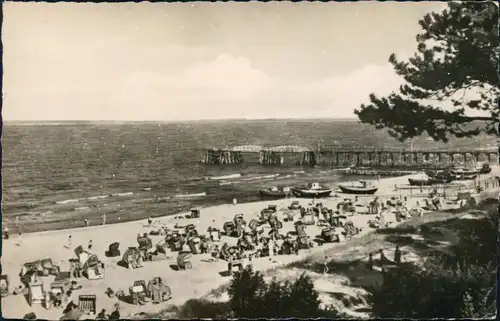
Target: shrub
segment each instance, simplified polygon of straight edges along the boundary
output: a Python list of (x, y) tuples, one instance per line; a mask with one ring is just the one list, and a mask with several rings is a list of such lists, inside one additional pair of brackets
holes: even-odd
[[(321, 317), (326, 313), (319, 308), (318, 292), (314, 288), (314, 284), (309, 276), (303, 274), (293, 282), (287, 281), (281, 282), (274, 278), (271, 282), (266, 283), (262, 275), (258, 272), (254, 272), (250, 266), (234, 276), (229, 289), (230, 305), (235, 317), (240, 318), (282, 318), (291, 317), (302, 318)], [(329, 316), (333, 315), (333, 311), (328, 311)]]

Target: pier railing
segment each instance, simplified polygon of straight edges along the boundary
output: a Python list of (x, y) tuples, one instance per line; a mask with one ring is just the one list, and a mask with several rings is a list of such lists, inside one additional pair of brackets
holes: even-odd
[(426, 166), (473, 162), (498, 160), (498, 150), (494, 149), (440, 150), (431, 149), (421, 150), (385, 149), (367, 148), (362, 149), (352, 148), (320, 148), (315, 151), (303, 147), (292, 149), (266, 148), (241, 150), (237, 149), (205, 149), (203, 153), (202, 162), (206, 164), (215, 164), (219, 165), (230, 164), (253, 163), (264, 165), (284, 165), (289, 164), (307, 166), (338, 167), (360, 167), (367, 166), (371, 167), (390, 166)]

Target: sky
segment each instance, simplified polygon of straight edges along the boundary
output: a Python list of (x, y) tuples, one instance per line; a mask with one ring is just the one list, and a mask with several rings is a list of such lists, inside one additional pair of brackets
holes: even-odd
[(4, 3), (3, 42), (4, 47), (3, 120), (39, 121), (58, 120), (126, 120), (166, 121), (245, 118), (352, 118), (354, 109), (367, 102), (369, 94), (386, 95), (397, 89), (402, 81), (387, 61), (391, 52), (402, 58), (412, 55), (416, 48), (415, 35), (421, 30), (417, 21), (430, 11), (441, 11), (446, 4), (438, 2), (395, 2), (383, 3), (374, 1), (347, 3), (275, 3), (79, 3)]

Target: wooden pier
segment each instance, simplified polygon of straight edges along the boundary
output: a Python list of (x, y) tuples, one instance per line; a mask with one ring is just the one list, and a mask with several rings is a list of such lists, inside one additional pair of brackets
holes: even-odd
[(375, 149), (323, 148), (316, 150), (304, 148), (300, 151), (278, 151), (270, 149), (239, 151), (228, 149), (204, 149), (202, 162), (206, 164), (231, 164), (254, 163), (277, 166), (287, 164), (307, 166), (323, 166), (338, 167), (365, 166), (376, 167), (385, 166), (440, 165), (447, 165), (459, 162), (468, 163), (481, 162), (498, 162), (498, 150), (493, 149), (483, 150), (407, 150)]

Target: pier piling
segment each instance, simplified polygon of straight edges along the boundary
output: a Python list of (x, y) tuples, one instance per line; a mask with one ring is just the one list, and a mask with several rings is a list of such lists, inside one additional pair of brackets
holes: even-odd
[[(311, 150), (303, 151), (279, 151), (268, 149), (249, 151), (244, 151), (245, 155), (252, 161), (265, 165), (285, 165), (285, 159), (284, 154), (287, 155), (286, 162), (292, 161), (299, 165), (306, 166), (316, 166), (320, 164), (324, 166), (347, 167), (355, 166), (360, 167), (367, 165), (373, 167), (403, 165), (407, 166), (428, 164), (443, 165), (454, 163), (459, 160), (465, 162), (477, 162), (481, 160), (486, 160), (489, 162), (498, 157), (499, 152), (496, 150), (473, 150), (457, 151), (435, 150), (410, 151), (406, 150), (369, 150), (334, 148), (315, 151)], [(224, 149), (208, 149), (203, 152), (202, 162), (206, 164), (242, 164), (244, 161), (243, 152), (234, 150)]]

